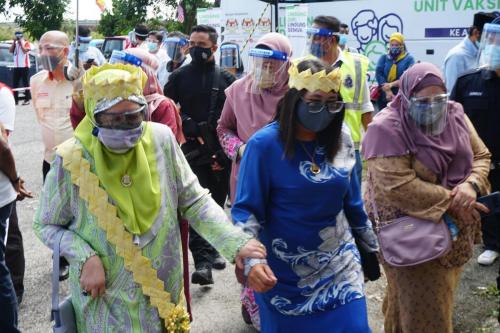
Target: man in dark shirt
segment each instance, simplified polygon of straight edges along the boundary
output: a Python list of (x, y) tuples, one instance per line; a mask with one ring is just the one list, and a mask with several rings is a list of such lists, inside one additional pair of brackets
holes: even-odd
[[(499, 132), (500, 116), (500, 24), (486, 24), (483, 30), (483, 37), (481, 42), (479, 68), (468, 72), (459, 77), (449, 98), (462, 104), (466, 113), (476, 129), (479, 135), (492, 154), (489, 178), (493, 192), (500, 191), (500, 136)], [(483, 241), (485, 250), (478, 258), (478, 263), (485, 265), (490, 265), (500, 256), (500, 239), (499, 230), (500, 217), (498, 214), (483, 219)]]
[[(199, 25), (192, 28), (189, 44), (189, 52), (192, 59), (191, 63), (181, 67), (172, 73), (164, 89), (164, 94), (180, 105), (183, 131), (187, 142), (181, 147), (193, 171), (197, 176), (201, 185), (210, 190), (214, 200), (222, 207), (227, 197), (230, 164), (221, 148), (216, 135), (216, 128), (225, 100), (224, 90), (235, 81), (233, 76), (227, 72), (221, 70), (215, 63), (213, 54), (217, 49), (217, 33), (214, 28), (204, 25)], [(193, 255), (196, 271), (192, 274), (191, 282), (203, 285), (213, 283), (211, 268), (225, 268), (225, 263), (213, 247), (197, 234), (194, 230), (190, 229), (189, 247)]]

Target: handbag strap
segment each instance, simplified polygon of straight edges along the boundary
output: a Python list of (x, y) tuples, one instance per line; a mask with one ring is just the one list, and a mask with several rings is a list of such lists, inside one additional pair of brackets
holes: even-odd
[(368, 199), (371, 205), (372, 205), (373, 213), (375, 220), (376, 224), (375, 228), (379, 228), (380, 221), (380, 217), (379, 217), (377, 205), (376, 205), (372, 188), (374, 185), (372, 178), (371, 172), (367, 169), (368, 184), (367, 189), (368, 195)]
[(51, 316), (51, 320), (55, 320), (57, 325), (60, 320), (58, 313), (59, 313), (59, 273), (60, 267), (59, 263), (60, 257), (60, 244), (65, 231), (61, 229), (56, 236), (56, 237), (53, 249), (53, 260), (52, 283), (52, 303)]

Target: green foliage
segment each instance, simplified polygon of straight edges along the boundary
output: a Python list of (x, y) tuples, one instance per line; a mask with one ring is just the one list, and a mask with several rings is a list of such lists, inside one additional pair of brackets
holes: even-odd
[(0, 15), (5, 14), (7, 13), (9, 8), (8, 9), (7, 2), (6, 0), (0, 0)]
[[(102, 14), (97, 30), (99, 36), (126, 35), (138, 23), (144, 22), (155, 29), (165, 28), (169, 31), (179, 30), (189, 34), (192, 26), (196, 24), (196, 13), (198, 8), (211, 8), (214, 4), (206, 0), (184, 0), (185, 20), (183, 24), (178, 22), (175, 14), (178, 4), (178, 0), (113, 0), (113, 12), (106, 11)], [(0, 0), (0, 15), (8, 12), (9, 7), (20, 6), (23, 10), (23, 14), (15, 18), (15, 22), (28, 34), (34, 39), (39, 39), (44, 32), (51, 30), (61, 30), (67, 32), (70, 38), (74, 37), (74, 22), (63, 22), (63, 14), (70, 0), (10, 0), (8, 4), (6, 0)], [(172, 9), (171, 17), (164, 17), (159, 9), (162, 4)], [(146, 20), (147, 9), (152, 7), (157, 14), (154, 19)], [(10, 31), (0, 30), (0, 36), (10, 37)]]
[(0, 41), (8, 41), (13, 39), (15, 31), (20, 30), (14, 26), (10, 25), (1, 25), (0, 28)]
[(63, 14), (70, 0), (10, 0), (9, 4), (13, 7), (17, 5), (23, 8), (23, 14), (15, 18), (15, 22), (21, 26), (24, 31), (28, 32), (31, 37), (38, 40), (44, 32), (51, 30), (60, 30), (63, 20)]
[(153, 4), (154, 0), (113, 0), (113, 12), (106, 11), (101, 15), (101, 19), (98, 27), (98, 31), (105, 36), (124, 35), (134, 28), (137, 23), (145, 22), (148, 6)]

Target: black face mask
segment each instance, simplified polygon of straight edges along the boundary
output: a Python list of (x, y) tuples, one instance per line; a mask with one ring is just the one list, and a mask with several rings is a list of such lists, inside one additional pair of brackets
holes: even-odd
[(189, 51), (193, 62), (198, 63), (206, 63), (208, 60), (212, 55), (212, 49), (210, 48), (205, 48), (196, 46), (191, 48), (190, 49)]

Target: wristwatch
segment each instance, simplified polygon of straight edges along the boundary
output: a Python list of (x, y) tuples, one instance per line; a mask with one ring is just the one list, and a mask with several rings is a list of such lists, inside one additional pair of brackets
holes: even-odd
[(465, 181), (470, 184), (476, 193), (477, 197), (480, 197), (481, 196), (481, 192), (479, 187), (476, 182), (472, 181)]
[(246, 258), (244, 264), (244, 276), (246, 276), (247, 277), (252, 267), (258, 264), (267, 264), (267, 260), (266, 259), (250, 258)]

